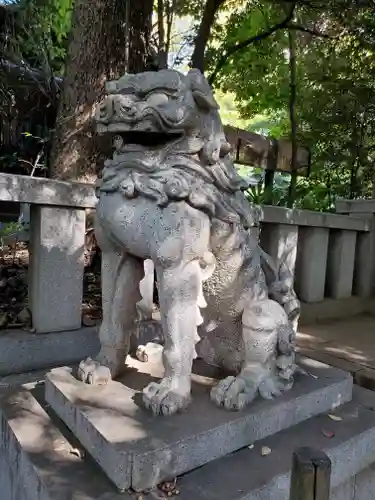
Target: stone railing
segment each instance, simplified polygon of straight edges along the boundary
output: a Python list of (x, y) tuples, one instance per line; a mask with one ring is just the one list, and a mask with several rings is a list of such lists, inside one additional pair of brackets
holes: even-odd
[[(0, 174), (0, 200), (30, 204), (30, 228), (29, 305), (32, 315), (33, 327), (37, 333), (44, 333), (76, 330), (81, 327), (81, 310), (84, 266), (84, 248), (86, 211), (95, 207), (96, 201), (93, 187), (85, 184), (64, 182), (4, 174)], [(353, 216), (322, 213), (265, 206), (262, 210), (263, 214), (260, 231), (260, 240), (263, 248), (277, 260), (285, 259), (295, 274), (295, 286), (301, 301), (309, 303), (320, 302), (326, 297), (337, 299), (349, 298), (353, 295), (368, 297), (372, 293), (374, 281), (373, 277), (374, 259), (372, 228), (372, 217), (359, 215)]]
[(30, 204), (30, 233), (29, 250), (30, 254), (29, 273), (29, 306), (32, 316), (33, 327), (37, 333), (44, 333), (79, 329), (81, 325), (81, 310), (84, 266), (84, 250), (86, 210), (95, 207), (96, 201), (93, 187), (83, 184), (62, 182), (39, 178), (6, 174), (0, 174), (0, 200)]
[(285, 259), (294, 271), (296, 292), (302, 302), (311, 303), (322, 302), (325, 298), (344, 299), (354, 296), (368, 297), (372, 294), (374, 282), (373, 278), (374, 250), (372, 231), (372, 219), (367, 216), (353, 216), (315, 212), (303, 210), (291, 210), (278, 207), (264, 206), (260, 238), (263, 248), (277, 260)]

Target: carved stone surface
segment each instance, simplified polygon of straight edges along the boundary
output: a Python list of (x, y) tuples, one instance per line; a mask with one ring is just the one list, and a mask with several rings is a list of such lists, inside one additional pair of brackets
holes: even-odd
[[(89, 383), (101, 384), (120, 374), (134, 333), (138, 303), (144, 306), (147, 300), (141, 301), (139, 287), (144, 274), (143, 261), (151, 258), (156, 270), (164, 340), (163, 360), (164, 376), (160, 382), (152, 382), (143, 390), (143, 403), (155, 414), (170, 415), (186, 407), (190, 400), (192, 362), (197, 355), (209, 363), (225, 369), (229, 375), (211, 390), (211, 400), (229, 410), (240, 410), (259, 394), (268, 399), (291, 387), (295, 370), (294, 343), (300, 307), (293, 288), (293, 276), (282, 258), (276, 265), (259, 246), (256, 234), (259, 210), (248, 203), (242, 192), (247, 183), (236, 173), (218, 111), (218, 107), (208, 83), (199, 71), (191, 70), (186, 76), (172, 69), (123, 77), (107, 84), (108, 95), (97, 112), (98, 133), (115, 133), (113, 159), (107, 160), (98, 187), (97, 223), (96, 234), (102, 250), (103, 321), (100, 330), (101, 350), (94, 360), (88, 359), (80, 364), (79, 378)], [(149, 288), (142, 282), (143, 290)]]

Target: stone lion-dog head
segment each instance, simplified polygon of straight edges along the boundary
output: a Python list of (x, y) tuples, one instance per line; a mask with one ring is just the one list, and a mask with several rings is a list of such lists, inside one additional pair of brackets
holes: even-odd
[(141, 195), (154, 199), (159, 206), (167, 205), (170, 201), (183, 200), (192, 206), (205, 212), (213, 219), (228, 223), (240, 223), (247, 227), (253, 226), (252, 214), (241, 191), (248, 185), (236, 172), (230, 152), (231, 148), (225, 137), (218, 110), (218, 105), (207, 81), (200, 71), (193, 69), (185, 75), (175, 70), (163, 70), (132, 75), (126, 74), (118, 80), (107, 82), (106, 87), (107, 95), (96, 111), (97, 133), (112, 135), (115, 151), (112, 159), (107, 161), (98, 187), (101, 191), (108, 192), (120, 190), (126, 197), (131, 198)]

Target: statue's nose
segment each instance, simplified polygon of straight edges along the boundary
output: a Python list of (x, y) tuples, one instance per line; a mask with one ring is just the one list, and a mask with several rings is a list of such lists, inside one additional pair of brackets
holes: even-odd
[(136, 108), (134, 100), (130, 97), (126, 96), (120, 96), (116, 99), (115, 106), (129, 114), (133, 114), (136, 112)]

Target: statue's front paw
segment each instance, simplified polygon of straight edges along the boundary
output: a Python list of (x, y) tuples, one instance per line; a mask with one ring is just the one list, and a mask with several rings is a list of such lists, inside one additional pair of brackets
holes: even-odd
[(97, 361), (88, 358), (81, 362), (78, 369), (77, 375), (78, 379), (88, 384), (97, 385), (104, 385), (108, 383), (112, 378), (110, 369), (106, 366), (102, 365)]
[(90, 357), (80, 363), (77, 374), (78, 379), (86, 383), (96, 385), (106, 385), (110, 380), (114, 379), (123, 373), (125, 368), (125, 360), (127, 353), (127, 349), (110, 347), (108, 346), (102, 346), (100, 351), (94, 360)]
[(210, 396), (212, 401), (219, 406), (223, 406), (226, 410), (238, 411), (243, 409), (248, 404), (253, 401), (257, 393), (258, 389), (257, 385), (253, 384), (251, 380), (245, 378), (239, 375), (238, 377), (230, 376), (220, 381), (216, 386), (212, 388)]
[(143, 402), (146, 408), (151, 410), (154, 415), (160, 415), (169, 416), (183, 410), (187, 407), (191, 400), (190, 391), (190, 383), (180, 382), (171, 384), (170, 380), (162, 379), (159, 383), (151, 382), (143, 391)]

